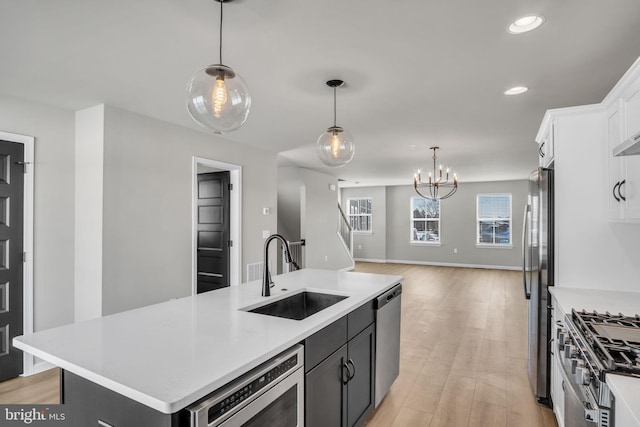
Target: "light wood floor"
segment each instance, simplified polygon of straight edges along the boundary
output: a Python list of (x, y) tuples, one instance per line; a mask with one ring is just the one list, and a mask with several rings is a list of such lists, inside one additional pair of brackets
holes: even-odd
[(0, 383), (0, 404), (59, 404), (59, 369), (50, 369), (50, 370), (34, 375), (27, 377), (18, 377)]
[(525, 427), (531, 426), (556, 427), (555, 417), (550, 409), (536, 403), (528, 382), (527, 369), (527, 305), (522, 293), (520, 272), (512, 271), (389, 264), (357, 263), (355, 271), (404, 275), (402, 302), (401, 349), (400, 375), (379, 407), (368, 421), (367, 427), (438, 427), (442, 426)]
[[(536, 403), (529, 386), (526, 369), (527, 359), (527, 306), (522, 293), (519, 272), (509, 271), (389, 264), (357, 263), (355, 271), (403, 275), (401, 350), (400, 375), (378, 409), (368, 421), (367, 427), (425, 427), (454, 426), (511, 427), (557, 427), (552, 411)], [(32, 377), (14, 379), (0, 383), (0, 404), (20, 403), (24, 404), (59, 403), (59, 370), (54, 369)]]

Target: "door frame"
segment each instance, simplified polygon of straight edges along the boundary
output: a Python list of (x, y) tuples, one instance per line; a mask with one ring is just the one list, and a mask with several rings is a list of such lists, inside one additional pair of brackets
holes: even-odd
[[(34, 206), (34, 149), (35, 137), (5, 132), (0, 131), (0, 139), (11, 142), (23, 144), (24, 148), (25, 174), (24, 178), (23, 201), (24, 212), (23, 215), (23, 249), (24, 253), (23, 272), (23, 333), (28, 334), (33, 333), (34, 329), (33, 294), (33, 236)], [(22, 376), (26, 376), (34, 374), (34, 365), (35, 357), (23, 351), (23, 372)]]
[(200, 165), (216, 169), (219, 171), (229, 171), (230, 175), (230, 184), (234, 187), (230, 194), (230, 239), (233, 243), (229, 255), (230, 264), (229, 269), (229, 282), (231, 286), (237, 285), (241, 283), (242, 273), (241, 269), (242, 229), (242, 166), (205, 158), (192, 156), (192, 192), (191, 196), (192, 204), (192, 295), (197, 295), (197, 192), (198, 186), (197, 182), (198, 166)]

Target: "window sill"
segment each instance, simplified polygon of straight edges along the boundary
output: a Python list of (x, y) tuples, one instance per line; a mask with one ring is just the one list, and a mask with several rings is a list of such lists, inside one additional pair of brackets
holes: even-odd
[(438, 247), (442, 245), (441, 242), (437, 242), (419, 241), (411, 241), (408, 243), (412, 246), (431, 246)]
[(475, 244), (476, 248), (485, 249), (513, 249), (513, 245), (497, 244)]

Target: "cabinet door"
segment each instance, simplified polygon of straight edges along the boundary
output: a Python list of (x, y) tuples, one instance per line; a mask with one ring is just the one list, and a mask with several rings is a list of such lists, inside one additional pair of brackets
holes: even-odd
[(346, 367), (348, 359), (347, 346), (344, 345), (306, 374), (305, 381), (305, 426), (310, 427), (340, 427), (346, 425), (347, 407), (347, 391), (344, 383), (347, 379)]
[(555, 128), (553, 119), (551, 119), (546, 129), (545, 130), (543, 138), (539, 142), (538, 152), (539, 156), (539, 166), (544, 167), (549, 167), (554, 160)]
[(375, 351), (375, 324), (371, 324), (348, 343), (348, 362), (352, 371), (352, 375), (347, 385), (348, 403), (348, 426), (350, 427), (362, 425), (366, 420), (368, 416), (374, 408), (374, 401), (375, 383), (374, 379), (375, 371), (375, 365), (374, 361)]
[(634, 155), (625, 157), (625, 166), (626, 172), (625, 177), (625, 181), (621, 188), (621, 194), (626, 198), (624, 215), (626, 219), (634, 222), (640, 220), (640, 155)]
[[(624, 183), (621, 188), (621, 193), (624, 197), (624, 210), (623, 215), (625, 220), (636, 221), (640, 220), (640, 156), (635, 155), (624, 157), (625, 169)], [(625, 140), (629, 138), (640, 131), (640, 78), (623, 94), (621, 102), (621, 110), (623, 113), (623, 134), (621, 139)]]
[(622, 124), (620, 111), (618, 101), (607, 112), (607, 140), (608, 144), (607, 149), (607, 157), (609, 161), (609, 178), (606, 196), (608, 201), (609, 213), (609, 218), (615, 220), (622, 219), (623, 213), (623, 202), (619, 194), (619, 188), (624, 176), (624, 157), (615, 157), (612, 153), (614, 148), (622, 142)]

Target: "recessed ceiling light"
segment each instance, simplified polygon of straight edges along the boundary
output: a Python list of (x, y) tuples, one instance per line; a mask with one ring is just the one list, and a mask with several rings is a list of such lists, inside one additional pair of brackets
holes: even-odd
[(544, 21), (544, 17), (540, 15), (530, 15), (519, 18), (510, 24), (508, 28), (508, 32), (512, 34), (519, 34), (531, 31), (539, 27)]
[(517, 86), (509, 89), (504, 92), (505, 95), (516, 95), (524, 93), (528, 91), (528, 88), (523, 86)]

